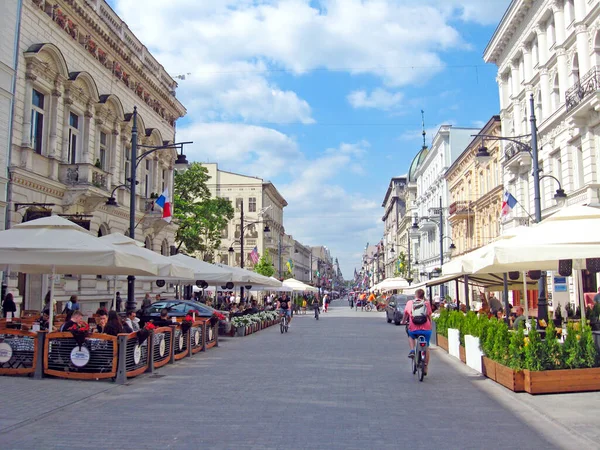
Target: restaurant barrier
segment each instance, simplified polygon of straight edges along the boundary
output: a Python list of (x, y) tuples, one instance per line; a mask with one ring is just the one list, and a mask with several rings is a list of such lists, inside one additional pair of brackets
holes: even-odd
[(150, 333), (146, 332), (144, 338), (140, 337), (137, 332), (129, 334), (118, 334), (118, 362), (117, 377), (116, 381), (120, 384), (124, 384), (128, 378), (137, 376), (147, 371), (150, 362), (149, 343), (152, 338)]
[(115, 377), (117, 369), (117, 337), (105, 334), (94, 333), (87, 336), (79, 345), (71, 332), (52, 332), (47, 335), (45, 340), (44, 363), (44, 374), (50, 375), (62, 378), (77, 379), (102, 379)]
[(172, 360), (173, 348), (173, 327), (160, 327), (155, 329), (153, 335), (152, 349), (153, 359), (153, 368), (156, 369), (168, 364)]
[(179, 360), (183, 358), (188, 355), (190, 346), (190, 331), (189, 329), (184, 333), (181, 327), (181, 323), (174, 328), (174, 343), (173, 360)]
[(219, 324), (218, 321), (213, 327), (211, 324), (209, 319), (206, 320), (205, 328), (206, 332), (205, 333), (205, 339), (206, 343), (205, 347), (206, 349), (218, 346), (218, 328)]
[(201, 351), (205, 351), (206, 321), (204, 320), (196, 320), (192, 326), (190, 330), (190, 345), (191, 351), (190, 356)]
[(38, 361), (38, 354), (44, 351), (39, 348), (39, 339), (37, 333), (13, 329), (0, 329), (0, 375), (9, 375), (30, 374), (35, 372)]

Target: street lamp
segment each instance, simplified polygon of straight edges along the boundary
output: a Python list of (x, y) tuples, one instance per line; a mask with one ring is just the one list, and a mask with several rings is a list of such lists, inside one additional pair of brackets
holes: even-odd
[[(166, 149), (178, 149), (180, 150), (175, 163), (175, 169), (180, 170), (187, 168), (188, 162), (183, 150), (183, 145), (193, 143), (192, 141), (162, 145), (163, 146), (147, 146), (138, 144), (137, 115), (137, 107), (134, 105), (132, 128), (131, 153), (131, 169), (130, 178), (126, 179), (129, 182), (118, 186), (112, 191), (110, 199), (109, 197), (105, 205), (114, 207), (118, 205), (114, 196), (114, 192), (121, 187), (125, 187), (129, 189), (130, 193), (129, 218), (130, 222), (129, 227), (129, 237), (135, 240), (135, 231), (136, 225), (135, 221), (136, 205), (136, 191), (135, 186), (139, 184), (136, 179), (137, 172), (137, 168), (142, 160), (147, 156), (159, 150)], [(135, 292), (135, 277), (130, 274), (127, 278), (127, 296), (126, 309), (136, 309)], [(138, 147), (148, 149), (138, 156), (137, 151)]]
[(407, 250), (408, 267), (407, 270), (408, 276), (406, 280), (409, 284), (410, 285), (414, 279), (412, 278), (411, 261), (411, 249), (410, 236), (409, 234), (408, 241), (408, 246), (406, 247), (400, 244), (389, 244), (392, 248), (391, 247), (390, 252), (393, 256), (395, 254), (395, 250), (394, 247), (402, 248), (406, 250)]
[[(532, 158), (533, 167), (535, 222), (538, 223), (542, 221), (541, 196), (540, 192), (541, 188), (540, 182), (544, 178), (551, 178), (558, 182), (559, 187), (556, 191), (554, 197), (559, 204), (564, 203), (567, 197), (558, 179), (551, 175), (546, 175), (540, 176), (539, 157), (536, 120), (533, 93), (530, 96), (530, 108), (531, 114), (530, 118), (531, 130), (531, 134), (522, 136), (512, 137), (508, 137), (478, 134), (473, 136), (492, 140), (508, 141), (512, 142), (530, 154)], [(546, 278), (546, 272), (542, 270), (542, 275), (538, 282), (538, 324), (541, 319), (547, 320), (548, 314), (548, 310), (546, 288), (547, 283)], [(481, 147), (477, 152), (476, 157), (485, 164), (491, 157), (483, 143)], [(518, 139), (531, 136), (531, 146)]]

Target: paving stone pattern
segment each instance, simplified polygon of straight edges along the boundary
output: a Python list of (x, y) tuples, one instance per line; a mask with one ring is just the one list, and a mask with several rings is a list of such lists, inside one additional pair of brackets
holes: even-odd
[[(281, 335), (277, 326), (243, 338), (224, 338), (219, 347), (159, 370), (157, 376), (142, 376), (121, 387), (108, 381), (89, 382), (49, 379), (41, 381), (16, 377), (0, 377), (0, 449), (79, 449), (93, 447), (108, 449), (148, 449), (161, 448), (184, 449), (450, 449), (559, 448), (557, 440), (542, 434), (551, 424), (549, 417), (530, 424), (510, 406), (514, 400), (504, 388), (489, 387), (488, 381), (455, 363), (439, 349), (434, 349), (429, 374), (422, 384), (410, 372), (404, 328), (388, 324), (381, 313), (350, 311), (343, 301), (335, 301), (330, 311), (315, 321), (311, 314), (294, 317), (289, 333)], [(537, 414), (534, 406), (529, 405), (525, 417)]]

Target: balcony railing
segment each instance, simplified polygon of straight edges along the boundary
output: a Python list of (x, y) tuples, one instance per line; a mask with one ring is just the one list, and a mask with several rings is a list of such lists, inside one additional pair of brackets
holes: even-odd
[(450, 216), (458, 214), (462, 214), (469, 213), (472, 211), (469, 201), (456, 201), (449, 206), (449, 211), (448, 211)]
[(566, 110), (569, 111), (576, 107), (586, 98), (600, 89), (600, 66), (595, 66), (589, 71), (577, 82), (569, 89), (566, 91), (565, 98)]
[(92, 164), (86, 163), (80, 164), (61, 164), (59, 172), (59, 178), (62, 183), (72, 186), (94, 186), (104, 190), (108, 190), (108, 178), (107, 173)]

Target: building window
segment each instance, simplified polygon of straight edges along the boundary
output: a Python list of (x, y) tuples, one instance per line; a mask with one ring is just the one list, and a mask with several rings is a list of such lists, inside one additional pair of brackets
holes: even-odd
[(236, 211), (240, 211), (243, 206), (243, 199), (241, 198), (236, 198), (236, 208), (235, 206)]
[(164, 168), (161, 173), (161, 193), (164, 192), (165, 189), (166, 171)]
[(98, 159), (100, 164), (100, 168), (104, 170), (106, 170), (106, 166), (107, 144), (107, 134), (103, 132), (100, 132), (99, 147), (99, 154)]
[(145, 166), (144, 187), (144, 193), (146, 198), (149, 198), (150, 194), (150, 180), (151, 162), (148, 158), (145, 161)]
[(79, 132), (79, 116), (73, 112), (70, 112), (69, 117), (68, 142), (68, 164), (77, 164), (77, 148)]
[(560, 104), (560, 97), (559, 78), (557, 74), (554, 80), (553, 88), (551, 96), (552, 98), (552, 112), (556, 111), (558, 108)]
[(249, 212), (256, 212), (256, 198), (254, 197), (250, 197), (249, 200)]
[(31, 139), (32, 147), (37, 154), (42, 154), (44, 126), (44, 105), (45, 95), (34, 89), (33, 88), (32, 103), (31, 132)]
[(581, 144), (575, 148), (574, 156), (575, 162), (575, 189), (578, 189), (584, 186), (584, 177), (583, 158), (583, 154)]
[(128, 178), (130, 178), (131, 168), (131, 149), (128, 145), (124, 150), (124, 157), (125, 155), (124, 162), (124, 183), (126, 183)]

